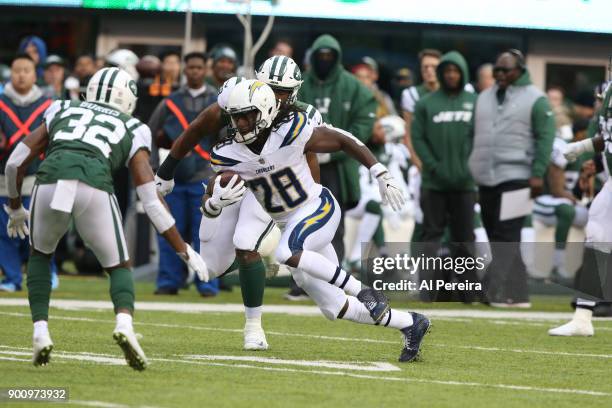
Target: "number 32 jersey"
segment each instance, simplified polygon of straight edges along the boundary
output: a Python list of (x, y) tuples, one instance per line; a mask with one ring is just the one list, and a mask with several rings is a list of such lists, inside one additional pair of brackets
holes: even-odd
[(260, 154), (253, 153), (245, 144), (235, 142), (233, 139), (216, 145), (211, 154), (211, 164), (215, 172), (221, 172), (230, 170), (239, 174), (253, 192), (258, 201), (274, 220), (280, 223), (286, 222), (292, 212), (312, 199), (318, 198), (322, 187), (314, 181), (304, 153), (304, 148), (311, 136), (316, 125), (305, 112), (298, 112), (291, 115), (288, 121), (282, 124), (277, 128), (272, 130)]
[(131, 158), (141, 149), (151, 150), (151, 134), (149, 128), (137, 119), (105, 105), (96, 103), (66, 100), (54, 102), (45, 113), (45, 122), (49, 136), (49, 144), (45, 158), (36, 175), (38, 184), (50, 184), (62, 179), (69, 180), (77, 179), (97, 189), (113, 193), (113, 185), (112, 174), (122, 166), (127, 166)]

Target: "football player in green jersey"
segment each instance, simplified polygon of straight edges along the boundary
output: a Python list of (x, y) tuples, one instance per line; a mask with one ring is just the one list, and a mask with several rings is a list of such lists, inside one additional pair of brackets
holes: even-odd
[(603, 152), (604, 158), (604, 166), (608, 173), (608, 178), (600, 192), (591, 203), (588, 214), (588, 221), (586, 227), (586, 241), (582, 267), (578, 273), (576, 289), (589, 296), (576, 299), (576, 311), (571, 321), (559, 327), (549, 330), (549, 335), (558, 336), (592, 336), (594, 332), (592, 321), (593, 310), (598, 300), (612, 301), (612, 177), (612, 100), (612, 86), (608, 82), (603, 103), (599, 113), (599, 131), (595, 137), (568, 144), (563, 153), (567, 160), (572, 162), (586, 152)]
[[(110, 293), (116, 315), (116, 327), (112, 336), (122, 349), (129, 365), (136, 370), (143, 370), (147, 364), (146, 356), (139, 345), (132, 326), (132, 316), (134, 308), (134, 289), (119, 209), (113, 192), (112, 173), (122, 166), (128, 166), (135, 184), (137, 193), (149, 218), (158, 231), (164, 236), (192, 271), (196, 272), (203, 281), (209, 280), (206, 264), (192, 248), (184, 242), (174, 225), (174, 221), (156, 192), (153, 172), (149, 164), (151, 134), (148, 127), (130, 116), (136, 101), (136, 85), (128, 73), (117, 68), (104, 68), (96, 73), (89, 82), (85, 101), (55, 101), (45, 113), (45, 122), (15, 148), (6, 165), (6, 180), (10, 200), (5, 209), (9, 215), (8, 236), (29, 236), (32, 250), (28, 264), (28, 296), (34, 325), (33, 344), (33, 365), (44, 365), (48, 362), (53, 345), (47, 326), (51, 286), (50, 281), (49, 260), (72, 221), (81, 236), (110, 276)], [(47, 154), (37, 173), (29, 213), (22, 205), (20, 194), (24, 171), (31, 161), (43, 153)]]

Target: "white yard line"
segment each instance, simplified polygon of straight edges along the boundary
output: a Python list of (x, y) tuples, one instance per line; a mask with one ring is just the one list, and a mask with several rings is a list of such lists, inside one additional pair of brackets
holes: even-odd
[[(611, 393), (589, 390), (565, 388), (552, 388), (493, 383), (491, 384), (474, 382), (452, 381), (401, 377), (379, 376), (363, 374), (357, 374), (345, 371), (331, 371), (287, 368), (285, 367), (259, 366), (240, 363), (236, 364), (180, 359), (158, 358), (150, 358), (151, 361), (175, 363), (194, 364), (208, 366), (249, 369), (304, 374), (311, 374), (329, 376), (338, 376), (359, 379), (393, 382), (420, 383), (453, 386), (506, 389), (544, 393), (569, 394), (604, 397), (612, 396)], [(99, 356), (94, 356), (72, 353), (54, 353), (52, 358), (68, 358), (73, 360), (88, 361), (96, 363), (101, 363)], [(96, 401), (77, 401), (76, 404), (84, 402), (88, 403), (81, 405), (96, 406), (104, 408), (123, 408), (128, 406), (120, 404), (108, 403)], [(24, 353), (19, 350), (9, 351), (14, 355), (21, 355)], [(89, 403), (93, 404), (97, 403), (106, 405), (88, 405)], [(8, 348), (8, 346), (0, 346), (4, 348)]]
[[(434, 318), (439, 317), (468, 318), (509, 319), (565, 320), (572, 317), (572, 312), (541, 312), (519, 311), (478, 310), (462, 309), (417, 309), (416, 311)], [(162, 311), (195, 313), (200, 312), (235, 313), (244, 311), (244, 305), (233, 303), (218, 304), (210, 303), (184, 303), (162, 302), (136, 302), (136, 309), (143, 311)], [(73, 300), (59, 300), (51, 300), (51, 306), (56, 308), (72, 310), (112, 310), (113, 304), (109, 301)], [(264, 313), (300, 315), (305, 316), (317, 316), (322, 314), (318, 308), (312, 305), (264, 305)], [(28, 306), (28, 300), (24, 298), (6, 298), (0, 300), (0, 306)]]
[[(525, 349), (510, 349), (469, 345), (452, 345), (437, 343), (427, 342), (426, 346), (472, 350), (490, 352), (500, 352), (523, 353), (546, 355), (557, 356), (561, 355), (571, 357), (605, 358), (607, 359), (612, 358), (612, 354), (600, 354), (580, 353), (553, 351)], [(311, 334), (279, 332), (266, 330), (266, 334), (275, 336), (286, 337), (299, 337), (320, 340), (345, 342), (366, 343), (399, 345), (399, 341), (365, 338), (356, 338), (337, 336), (331, 336)], [(235, 333), (243, 333), (242, 329), (231, 329), (189, 325), (158, 323), (137, 322), (135, 326), (145, 326), (169, 328), (173, 328), (182, 330), (187, 329), (205, 331), (230, 332)], [(53, 319), (60, 320), (79, 321), (95, 323), (106, 323), (112, 326), (115, 322), (111, 320), (58, 316), (53, 316)], [(30, 317), (28, 313), (8, 312), (4, 312), (0, 311), (0, 315), (6, 315), (18, 317)]]

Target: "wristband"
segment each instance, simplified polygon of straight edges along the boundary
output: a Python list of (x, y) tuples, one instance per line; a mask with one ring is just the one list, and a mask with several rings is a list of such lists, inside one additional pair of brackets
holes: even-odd
[(388, 171), (386, 167), (382, 164), (378, 162), (379, 163), (374, 164), (369, 170), (372, 177), (377, 178)]
[(160, 166), (157, 172), (157, 176), (165, 180), (170, 180), (174, 179), (175, 172), (176, 168), (180, 162), (180, 159), (176, 159), (169, 154), (162, 164)]
[(211, 218), (215, 218), (221, 213), (221, 209), (214, 206), (210, 203), (210, 199), (207, 199), (204, 203), (202, 207), (203, 213), (206, 217)]

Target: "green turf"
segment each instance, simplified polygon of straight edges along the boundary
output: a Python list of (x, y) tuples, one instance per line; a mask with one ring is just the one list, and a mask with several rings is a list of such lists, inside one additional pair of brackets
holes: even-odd
[[(263, 316), (271, 349), (265, 352), (245, 352), (241, 350), (243, 318), (242, 313), (211, 313), (137, 312), (135, 328), (144, 336), (140, 342), (152, 363), (144, 373), (135, 372), (128, 367), (60, 358), (61, 353), (97, 353), (121, 358), (119, 348), (111, 341), (114, 321), (111, 311), (79, 311), (52, 309), (49, 322), (55, 347), (50, 366), (35, 368), (28, 362), (0, 360), (0, 387), (21, 386), (68, 387), (72, 401), (95, 401), (133, 407), (401, 407), (612, 407), (611, 355), (612, 321), (596, 321), (597, 335), (592, 338), (549, 338), (545, 331), (555, 322), (471, 319), (433, 319), (434, 327), (426, 339), (421, 361), (409, 364), (396, 363), (401, 346), (399, 334), (393, 330), (344, 322), (329, 322), (323, 318), (270, 314)], [(273, 357), (290, 360), (328, 360), (346, 362), (388, 362), (400, 367), (402, 371), (374, 372), (238, 361), (215, 361), (228, 366), (214, 366), (205, 361), (186, 363), (185, 356), (196, 354), (211, 355)], [(27, 307), (0, 307), (0, 358), (10, 356), (12, 351), (30, 352), (31, 324)], [(53, 298), (107, 299), (105, 280), (63, 279), (61, 288)], [(239, 290), (213, 299), (201, 299), (191, 290), (175, 298), (164, 296), (163, 300), (210, 302), (239, 302)], [(568, 310), (567, 300), (542, 298), (537, 301), (546, 310)], [(153, 300), (151, 285), (137, 284), (138, 300)], [(587, 390), (608, 393), (601, 396), (546, 391), (541, 389)], [(280, 303), (281, 290), (269, 290), (265, 301)], [(499, 385), (537, 387), (533, 390), (499, 388)], [(42, 407), (46, 404), (17, 403), (14, 407)], [(593, 356), (566, 355), (562, 353), (579, 353)], [(363, 375), (376, 378), (359, 378), (354, 375)]]

